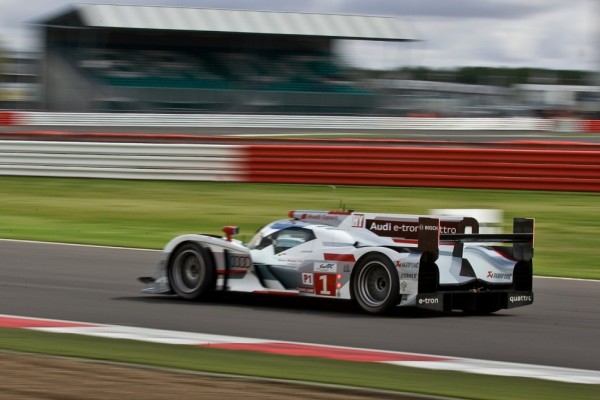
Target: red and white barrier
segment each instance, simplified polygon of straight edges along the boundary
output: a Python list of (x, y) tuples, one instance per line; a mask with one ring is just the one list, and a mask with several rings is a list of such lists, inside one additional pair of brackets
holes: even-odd
[(20, 118), (22, 114), (15, 112), (4, 111), (0, 111), (0, 126), (10, 126), (19, 125), (23, 122)]
[(600, 145), (590, 145), (581, 149), (557, 149), (540, 144), (534, 148), (512, 148), (499, 145), (490, 148), (462, 147), (385, 146), (251, 145), (246, 146), (245, 179), (250, 182), (278, 183), (359, 185), (495, 189), (547, 190), (572, 191), (600, 191)]
[(0, 175), (130, 179), (220, 181), (338, 185), (362, 185), (457, 188), (580, 191), (600, 192), (600, 144), (558, 144), (554, 143), (496, 144), (483, 147), (415, 145), (358, 145), (246, 144), (226, 145), (216, 144), (81, 142), (14, 140), (0, 140)]

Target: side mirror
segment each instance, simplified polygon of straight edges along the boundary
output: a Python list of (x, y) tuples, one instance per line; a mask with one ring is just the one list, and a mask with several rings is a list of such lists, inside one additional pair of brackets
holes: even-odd
[(225, 234), (226, 238), (226, 240), (231, 242), (232, 238), (232, 236), (238, 234), (239, 232), (239, 227), (235, 226), (224, 226), (222, 229), (222, 230)]

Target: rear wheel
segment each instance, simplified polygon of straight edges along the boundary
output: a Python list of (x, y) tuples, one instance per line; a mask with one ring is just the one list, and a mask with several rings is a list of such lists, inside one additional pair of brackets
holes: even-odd
[(362, 309), (368, 313), (377, 314), (385, 313), (398, 304), (400, 298), (399, 289), (399, 282), (397, 272), (391, 261), (383, 255), (379, 254), (371, 254), (362, 259), (357, 266), (352, 282), (352, 288), (353, 298)]
[(174, 292), (178, 295), (189, 300), (199, 300), (207, 297), (213, 291), (215, 283), (215, 272), (212, 260), (208, 251), (199, 245), (194, 243), (187, 243), (178, 248), (172, 256), (168, 271), (168, 275), (171, 286)]

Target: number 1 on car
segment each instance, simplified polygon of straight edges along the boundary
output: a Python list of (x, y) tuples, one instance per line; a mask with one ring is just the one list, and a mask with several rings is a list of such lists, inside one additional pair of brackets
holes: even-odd
[(317, 295), (328, 296), (335, 296), (336, 290), (336, 274), (328, 274), (314, 273), (315, 285), (315, 291)]

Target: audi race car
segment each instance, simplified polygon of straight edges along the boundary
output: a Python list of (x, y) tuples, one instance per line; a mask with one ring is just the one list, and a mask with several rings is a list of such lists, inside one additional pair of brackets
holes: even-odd
[(534, 219), (514, 218), (512, 234), (479, 234), (479, 221), (469, 217), (446, 217), (330, 211), (290, 211), (289, 218), (273, 222), (261, 227), (247, 245), (231, 237), (238, 232), (237, 226), (224, 227), (225, 237), (195, 234), (182, 235), (171, 240), (164, 249), (154, 277), (139, 278), (147, 287), (142, 291), (149, 294), (175, 294), (188, 300), (199, 300), (224, 291), (351, 299), (364, 311), (374, 314), (384, 313), (395, 307), (416, 307), (441, 311), (462, 310), (469, 313), (485, 314), (504, 309), (533, 304), (532, 279), (532, 266), (534, 235)]

